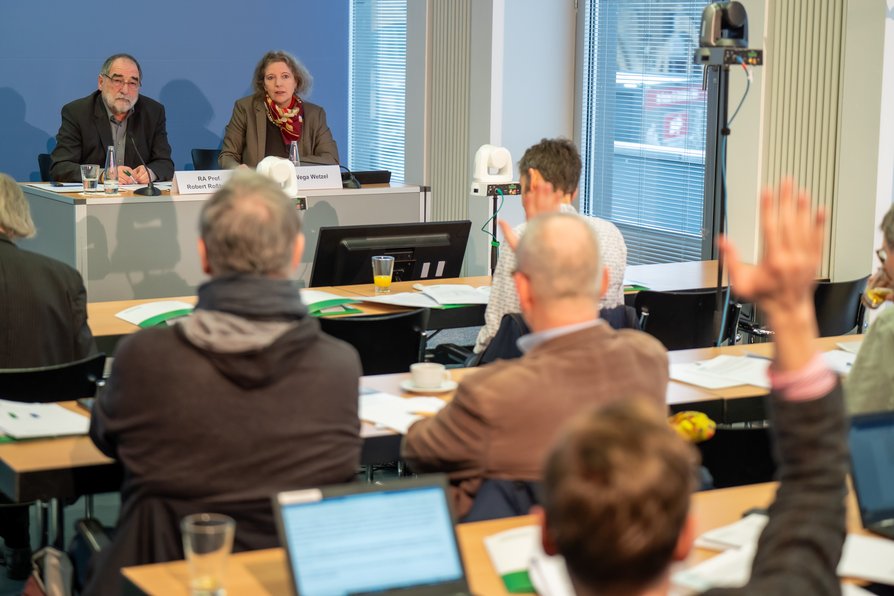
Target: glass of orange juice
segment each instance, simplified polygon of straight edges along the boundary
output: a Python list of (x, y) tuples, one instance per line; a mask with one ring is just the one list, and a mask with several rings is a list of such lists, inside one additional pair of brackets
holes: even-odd
[(376, 294), (383, 294), (390, 293), (390, 288), (392, 280), (394, 261), (394, 256), (372, 256), (373, 280)]
[(870, 308), (878, 308), (894, 291), (894, 289), (882, 286), (877, 286), (868, 289), (864, 292), (863, 299), (864, 303)]

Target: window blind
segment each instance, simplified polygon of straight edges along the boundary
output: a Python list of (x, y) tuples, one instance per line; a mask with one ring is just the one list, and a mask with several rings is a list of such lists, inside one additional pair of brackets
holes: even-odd
[(584, 167), (581, 183), (581, 211), (615, 222), (623, 234), (628, 247), (628, 264), (635, 264), (702, 260), (703, 236), (712, 234), (704, 225), (705, 138), (707, 94), (702, 88), (702, 69), (691, 62), (697, 44), (702, 11), (708, 0), (586, 0), (583, 13), (584, 23), (581, 149)]
[(349, 142), (348, 167), (353, 170), (385, 169), (392, 171), (392, 181), (403, 181), (405, 166), (405, 112), (407, 0), (351, 0), (350, 20)]

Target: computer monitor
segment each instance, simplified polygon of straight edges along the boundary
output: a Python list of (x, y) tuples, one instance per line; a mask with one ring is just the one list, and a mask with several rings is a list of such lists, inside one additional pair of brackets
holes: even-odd
[(329, 227), (320, 227), (310, 282), (310, 287), (373, 283), (371, 257), (377, 255), (389, 255), (395, 258), (393, 281), (402, 281), (459, 277), (471, 227), (471, 220)]

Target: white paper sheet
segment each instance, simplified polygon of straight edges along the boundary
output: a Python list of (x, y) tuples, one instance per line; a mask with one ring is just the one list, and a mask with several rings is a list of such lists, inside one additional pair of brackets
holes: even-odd
[(437, 285), (427, 285), (423, 286), (422, 293), (432, 298), (438, 303), (442, 305), (475, 304), (487, 304), (489, 299), (490, 289), (489, 285), (481, 288), (476, 288), (469, 285), (457, 284), (439, 284)]
[(360, 298), (361, 301), (409, 307), (414, 308), (444, 308), (432, 298), (424, 294), (415, 292), (404, 292), (399, 293)]
[(863, 342), (863, 339), (861, 339), (856, 341), (840, 342), (836, 344), (839, 348), (843, 350), (854, 354), (858, 353)]
[(856, 358), (856, 354), (845, 350), (832, 350), (823, 353), (823, 358), (828, 367), (837, 373), (844, 375), (849, 373)]
[(155, 317), (166, 313), (184, 310), (193, 310), (195, 305), (180, 301), (159, 301), (146, 303), (131, 307), (117, 313), (116, 317), (138, 326), (144, 322)]
[(894, 585), (894, 541), (885, 538), (852, 534), (848, 534), (845, 541), (841, 560), (837, 569), (839, 576), (849, 577), (887, 584)]
[(700, 592), (716, 587), (737, 587), (745, 585), (750, 577), (752, 561), (755, 553), (754, 546), (750, 545), (739, 549), (730, 549), (703, 562), (673, 574), (672, 583)]
[(380, 392), (374, 393), (361, 393), (359, 397), (359, 418), (372, 423), (378, 426), (392, 429), (401, 434), (405, 434), (413, 423), (422, 418), (421, 413), (430, 414), (435, 413), (446, 405), (444, 401), (437, 398), (429, 397), (404, 398), (394, 395)]
[[(28, 183), (25, 185), (58, 193), (78, 193), (83, 191), (83, 182), (77, 182), (75, 183), (61, 183), (61, 186), (55, 186), (50, 183)], [(100, 189), (102, 188), (100, 184)]]
[(747, 385), (769, 388), (769, 381), (767, 373), (770, 364), (769, 360), (759, 357), (722, 355), (711, 359), (697, 362), (674, 364), (670, 366), (670, 375), (672, 379), (711, 389), (715, 389)]
[[(674, 574), (673, 581), (679, 585), (700, 591), (717, 586), (741, 585), (747, 580), (758, 538), (763, 528), (760, 518), (768, 519), (760, 514), (753, 514), (731, 524), (708, 531), (696, 540), (696, 546), (724, 551), (721, 555)], [(894, 585), (894, 541), (879, 537), (852, 534), (848, 534), (845, 540), (842, 556), (837, 569), (838, 576)], [(744, 582), (742, 576), (743, 568), (746, 573)], [(728, 580), (738, 582), (729, 585)]]
[(695, 545), (700, 548), (704, 548), (712, 550), (726, 550), (730, 548), (737, 548), (756, 543), (768, 520), (766, 515), (752, 513), (733, 523), (707, 531), (696, 539)]
[(0, 431), (14, 438), (19, 439), (87, 434), (90, 422), (89, 418), (52, 403), (23, 403), (4, 400), (0, 400)]
[(560, 556), (549, 556), (543, 551), (541, 546), (532, 558), (528, 568), (529, 577), (538, 595), (543, 596), (574, 596), (575, 592), (568, 573), (564, 558)]
[(493, 566), (498, 575), (502, 576), (511, 573), (527, 569), (532, 558), (536, 552), (540, 541), (540, 527), (536, 525), (528, 525), (515, 528), (497, 533), (484, 538), (484, 545)]

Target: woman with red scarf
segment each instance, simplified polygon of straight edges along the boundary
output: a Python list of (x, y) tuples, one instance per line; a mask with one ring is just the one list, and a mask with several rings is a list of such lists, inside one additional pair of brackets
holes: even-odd
[(312, 79), (308, 71), (296, 58), (284, 51), (272, 51), (265, 54), (255, 69), (253, 79), (254, 95), (237, 100), (232, 116), (227, 126), (219, 159), (220, 167), (233, 168), (243, 165), (254, 168), (265, 156), (289, 157), (289, 148), (292, 141), (297, 141), (301, 159), (317, 164), (339, 164), (338, 150), (327, 123), (324, 108), (300, 99), (310, 88)]

